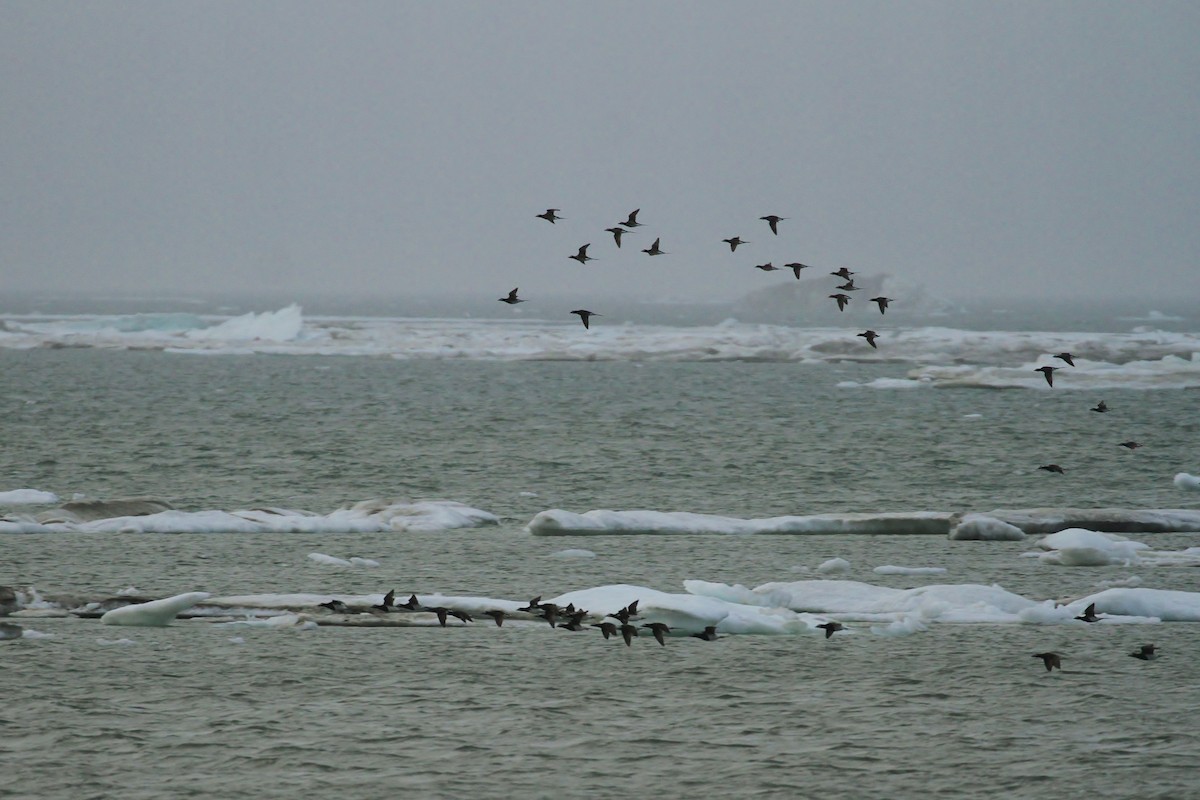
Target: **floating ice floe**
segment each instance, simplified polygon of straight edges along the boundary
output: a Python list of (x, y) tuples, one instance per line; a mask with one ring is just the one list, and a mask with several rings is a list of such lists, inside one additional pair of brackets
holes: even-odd
[(816, 572), (823, 574), (842, 574), (850, 571), (851, 567), (850, 563), (844, 558), (837, 557), (829, 559), (822, 563), (816, 568)]
[(596, 557), (596, 553), (590, 550), (578, 548), (559, 550), (552, 554), (553, 557), (565, 559), (586, 559)]
[(53, 493), (31, 489), (20, 489), (0, 492), (0, 505), (33, 505), (58, 503), (60, 498)]
[(1182, 472), (1174, 476), (1174, 483), (1176, 487), (1185, 490), (1200, 491), (1200, 476), (1197, 476)]
[(938, 575), (947, 573), (946, 568), (938, 567), (906, 567), (891, 565), (882, 565), (874, 568), (873, 572), (877, 574), (892, 575), (908, 575), (912, 576), (931, 575)]
[(275, 508), (261, 508), (229, 512), (216, 510), (192, 512), (172, 510), (82, 520), (73, 512), (46, 512), (37, 519), (0, 519), (0, 533), (32, 533), (77, 532), (97, 533), (122, 532), (178, 534), (187, 533), (306, 533), (415, 532), (431, 532), (457, 528), (499, 524), (499, 519), (491, 513), (452, 501), (397, 502), (382, 500), (368, 500), (322, 515), (306, 511)]
[(102, 623), (110, 625), (152, 627), (160, 627), (168, 625), (179, 613), (212, 596), (205, 592), (191, 592), (145, 603), (129, 605), (106, 612), (101, 618)]
[(970, 513), (964, 516), (960, 522), (953, 527), (949, 534), (951, 540), (1017, 541), (1025, 539), (1025, 534), (1020, 528), (991, 516), (983, 514)]
[(257, 313), (252, 312), (226, 320), (216, 325), (186, 331), (185, 336), (193, 340), (216, 342), (244, 342), (248, 341), (289, 342), (299, 338), (303, 325), (303, 318), (300, 306), (293, 304), (280, 310)]
[(531, 534), (541, 536), (570, 535), (605, 535), (655, 534), (662, 535), (706, 534), (873, 534), (882, 535), (905, 534), (947, 534), (952, 514), (937, 512), (901, 512), (889, 514), (827, 514), (808, 516), (789, 516), (751, 520), (685, 512), (664, 512), (644, 510), (617, 511), (597, 510), (579, 514), (553, 508), (538, 514), (526, 526)]
[(100, 645), (105, 646), (126, 646), (135, 645), (137, 641), (127, 638), (122, 638), (113, 640), (101, 638), (99, 638), (95, 641)]
[(1168, 551), (1156, 550), (1146, 543), (1130, 540), (1120, 535), (1075, 528), (1060, 531), (1045, 537), (1036, 542), (1036, 546), (1046, 552), (1029, 554), (1044, 563), (1060, 566), (1085, 567), (1123, 566), (1200, 566), (1200, 548), (1189, 548), (1183, 551)]

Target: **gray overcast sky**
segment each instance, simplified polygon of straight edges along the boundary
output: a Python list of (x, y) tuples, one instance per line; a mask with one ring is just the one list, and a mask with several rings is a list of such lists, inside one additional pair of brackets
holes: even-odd
[[(991, 294), (1200, 296), (1200, 4), (1188, 2), (423, 2), (0, 2), (0, 290), (361, 292), (379, 296), (458, 291), (497, 297), (519, 284), (525, 297), (544, 291), (731, 299), (780, 277), (751, 269), (767, 260), (888, 273), (947, 295)], [(644, 223), (619, 252), (604, 232), (637, 206)], [(757, 218), (772, 212), (789, 218), (775, 238)], [(638, 252), (660, 234), (669, 255), (653, 259)], [(596, 260), (584, 267), (566, 258), (587, 241)], [(736, 234), (754, 243), (733, 254), (719, 240)], [(558, 207), (566, 220), (552, 226), (533, 215)]]

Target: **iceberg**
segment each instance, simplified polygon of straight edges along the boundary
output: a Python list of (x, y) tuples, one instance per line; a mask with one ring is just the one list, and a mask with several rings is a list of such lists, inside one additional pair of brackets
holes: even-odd
[(128, 605), (108, 611), (100, 618), (102, 623), (110, 625), (152, 627), (162, 627), (168, 625), (181, 612), (210, 597), (208, 592), (191, 592), (145, 603)]

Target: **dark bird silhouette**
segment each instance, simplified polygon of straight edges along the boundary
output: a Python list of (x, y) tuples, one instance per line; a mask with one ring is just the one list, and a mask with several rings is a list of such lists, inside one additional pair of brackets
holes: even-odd
[(540, 611), (543, 617), (552, 628), (556, 626), (559, 610), (558, 605), (551, 603), (544, 603), (540, 605)]
[(486, 615), (490, 617), (494, 620), (497, 627), (502, 627), (502, 625), (506, 615), (503, 610), (488, 610), (483, 612)]
[(719, 638), (716, 632), (716, 625), (712, 626), (707, 626), (703, 632), (689, 634), (693, 637), (706, 641), (714, 641)]
[(1131, 656), (1146, 661), (1155, 659), (1157, 656), (1154, 644), (1145, 644), (1140, 647), (1140, 649), (1129, 654)]
[(1124, 442), (1118, 444), (1130, 450), (1134, 450), (1143, 446), (1139, 443), (1131, 440)]
[(1102, 400), (1094, 407), (1089, 410), (1101, 413), (1105, 413), (1109, 410), (1107, 406), (1105, 401)]
[(797, 280), (801, 279), (801, 270), (812, 267), (799, 262), (793, 262), (783, 265), (787, 268), (792, 269)]
[(373, 609), (389, 612), (393, 606), (395, 594), (394, 590), (390, 590), (383, 598), (382, 603), (372, 606)]
[(874, 348), (878, 349), (875, 341), (878, 335), (875, 331), (868, 329), (867, 331), (857, 334), (857, 336), (865, 338), (868, 344)]
[(569, 257), (570, 258), (578, 261), (582, 264), (586, 264), (589, 260), (594, 260), (594, 258), (587, 255), (587, 248), (590, 247), (590, 242), (580, 247), (577, 254)]
[(1075, 619), (1090, 623), (1097, 622), (1100, 618), (1095, 613), (1095, 603), (1091, 603), (1085, 610), (1083, 614), (1075, 617)]
[(846, 305), (851, 299), (849, 296), (843, 293), (829, 295), (828, 297), (836, 300), (839, 311), (843, 311)]
[(458, 619), (463, 622), (473, 622), (473, 617), (467, 612), (454, 609), (448, 609), (448, 614)]
[(778, 235), (777, 226), (778, 222), (785, 220), (785, 218), (775, 215), (768, 215), (758, 218), (762, 220), (767, 221), (773, 234)]
[(638, 636), (638, 630), (636, 626), (624, 622), (619, 628), (625, 643), (627, 646), (631, 646), (631, 638)]
[(890, 298), (883, 296), (870, 298), (870, 301), (878, 304), (881, 314), (885, 314), (888, 306), (890, 302)]
[(656, 238), (651, 247), (643, 249), (642, 252), (652, 256), (667, 254), (667, 251), (660, 250), (660, 238)]
[(838, 286), (837, 288), (842, 291), (855, 291), (860, 290), (860, 287), (855, 287), (853, 279), (849, 279), (843, 284)]
[(722, 241), (729, 244), (732, 253), (736, 250), (738, 246), (749, 243), (748, 241), (743, 240), (739, 237), (732, 237), (734, 238), (724, 239)]
[(825, 630), (825, 638), (827, 639), (831, 637), (835, 632), (844, 630), (844, 626), (840, 623), (835, 621), (824, 623), (816, 626), (817, 628), (821, 628)]
[(669, 632), (670, 628), (667, 624), (659, 622), (653, 622), (642, 625), (641, 627), (650, 629), (660, 645), (665, 646), (665, 641), (664, 637), (665, 633)]
[(447, 618), (449, 613), (449, 609), (442, 607), (434, 607), (425, 610), (435, 613), (439, 622), (440, 626), (445, 627), (447, 623)]
[(830, 273), (830, 275), (842, 278), (844, 280), (849, 280), (855, 273), (844, 266), (835, 271)]
[(592, 627), (598, 628), (603, 634), (606, 640), (617, 633), (618, 629), (614, 623), (604, 621), (602, 622), (592, 624)]
[(628, 219), (624, 222), (620, 224), (627, 228), (632, 228), (641, 226), (643, 224), (638, 222), (636, 218), (641, 208), (633, 210), (628, 216)]
[(419, 602), (415, 594), (411, 594), (409, 600), (398, 606), (406, 609), (409, 611), (421, 611), (426, 610)]
[(627, 606), (614, 613), (611, 613), (605, 616), (614, 617), (624, 624), (627, 624), (630, 619), (635, 616), (637, 612), (638, 600), (636, 600)]
[(558, 624), (557, 628), (573, 631), (581, 631), (583, 627), (579, 620), (572, 616), (568, 622)]
[(590, 329), (590, 325), (589, 321), (591, 317), (601, 315), (584, 309), (578, 309), (570, 312), (571, 313), (579, 316), (585, 329)]
[(1051, 464), (1047, 465), (1039, 466), (1038, 469), (1054, 473), (1065, 474), (1065, 470), (1060, 466), (1056, 464)]
[(775, 267), (772, 262), (768, 262), (761, 265), (756, 265), (755, 268), (765, 271), (775, 271), (780, 268)]
[(555, 209), (547, 209), (545, 213), (536, 215), (539, 218), (545, 219), (553, 224), (558, 220), (564, 218), (557, 216), (557, 212), (561, 209)]
[(1043, 373), (1045, 379), (1049, 386), (1053, 387), (1053, 372), (1060, 368), (1050, 366), (1043, 366), (1033, 370)]
[(322, 607), (324, 607), (335, 613), (349, 613), (350, 609), (344, 602), (336, 599), (331, 599), (329, 602), (317, 604)]
[(1062, 360), (1070, 366), (1074, 367), (1075, 365), (1072, 354), (1068, 352), (1063, 352), (1052, 356)]
[[(540, 594), (539, 596), (532, 598), (526, 606), (518, 609), (518, 611), (522, 612), (537, 613), (540, 607), (541, 598)], [(576, 314), (580, 312), (572, 312)]]
[(1051, 671), (1057, 667), (1061, 672), (1061, 660), (1058, 654), (1050, 652), (1033, 654), (1033, 657), (1041, 659), (1047, 671)]
[(518, 288), (515, 288), (505, 297), (497, 299), (500, 302), (504, 302), (511, 305), (523, 302), (525, 301), (518, 298)]
[(636, 599), (628, 605), (626, 609), (631, 617), (636, 615), (638, 610), (639, 600)]
[(618, 227), (606, 228), (605, 230), (613, 235), (616, 244), (619, 249), (621, 246), (621, 237), (628, 232), (625, 228)]

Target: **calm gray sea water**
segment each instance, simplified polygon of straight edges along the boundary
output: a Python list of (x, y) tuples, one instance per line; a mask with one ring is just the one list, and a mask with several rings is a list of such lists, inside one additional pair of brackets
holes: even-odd
[[(901, 365), (403, 362), (380, 358), (218, 357), (66, 349), (0, 352), (0, 489), (28, 487), (89, 497), (158, 496), (190, 510), (280, 506), (327, 512), (344, 503), (379, 497), (452, 499), (495, 512), (504, 525), (436, 534), (276, 535), (29, 535), (0, 540), (0, 583), (55, 592), (112, 592), (132, 584), (149, 594), (419, 591), (522, 599), (622, 581), (673, 592), (688, 578), (746, 584), (799, 579), (799, 570), (840, 555), (853, 565), (845, 577), (898, 588), (933, 583), (995, 583), (1034, 599), (1078, 596), (1137, 574), (1144, 586), (1200, 592), (1200, 569), (1057, 568), (1019, 557), (1029, 544), (952, 542), (940, 537), (529, 537), (521, 528), (537, 511), (641, 508), (757, 517), (837, 511), (984, 510), (1000, 507), (1195, 507), (1170, 481), (1177, 471), (1196, 471), (1196, 391), (1109, 391), (1109, 415), (1087, 412), (1099, 398), (1075, 392), (846, 389), (836, 383), (906, 373)], [(729, 636), (715, 642), (640, 639), (631, 646), (547, 628), (244, 630), (182, 620), (167, 628), (110, 628), (90, 619), (21, 620), (52, 637), (0, 643), (0, 794), (32, 798), (289, 797), (804, 797), (1175, 798), (1200, 796), (1195, 774), (1200, 635), (1195, 625), (937, 625), (911, 636)], [(313, 550), (378, 559), (375, 570), (333, 570), (305, 559)], [(946, 567), (939, 576), (875, 575), (883, 564)], [(1194, 535), (1137, 536), (1167, 550), (1195, 545)], [(1032, 652), (1062, 652), (1065, 671), (1046, 674)], [(1147, 664), (1126, 655), (1143, 642), (1156, 642), (1164, 655)], [(556, 558), (564, 548), (590, 548), (595, 558)], [(1051, 460), (1071, 467), (1060, 477), (1035, 470)], [(1116, 445), (1129, 438), (1147, 445), (1131, 453)]]

